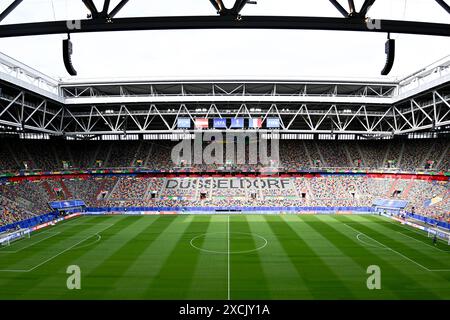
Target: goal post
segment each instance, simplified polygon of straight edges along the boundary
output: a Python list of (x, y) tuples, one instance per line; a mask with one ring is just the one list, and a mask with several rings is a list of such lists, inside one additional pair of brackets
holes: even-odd
[(428, 228), (427, 233), (429, 238), (432, 238), (436, 236), (437, 238), (442, 240), (446, 242), (449, 246), (450, 244), (450, 234), (437, 229), (432, 228)]
[(31, 233), (31, 229), (21, 229), (12, 232), (8, 232), (6, 233), (0, 234), (0, 246), (7, 246), (11, 245), (11, 243), (20, 239), (26, 238), (30, 238)]

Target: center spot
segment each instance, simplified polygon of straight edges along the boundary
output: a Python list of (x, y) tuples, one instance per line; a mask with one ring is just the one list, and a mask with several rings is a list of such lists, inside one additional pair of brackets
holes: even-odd
[(238, 254), (255, 252), (264, 248), (268, 243), (266, 239), (258, 234), (252, 233), (230, 232), (231, 233), (223, 232), (218, 232), (214, 233), (208, 233), (199, 235), (191, 239), (190, 244), (195, 249), (205, 252), (220, 254)]

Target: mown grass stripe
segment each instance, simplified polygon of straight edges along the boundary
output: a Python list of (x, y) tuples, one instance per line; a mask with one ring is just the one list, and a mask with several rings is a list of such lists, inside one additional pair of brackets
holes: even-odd
[[(399, 243), (404, 243), (405, 246), (421, 253), (422, 254), (418, 257), (411, 252), (406, 254), (399, 248), (395, 250), (416, 261), (417, 261), (430, 270), (435, 278), (441, 278), (442, 283), (450, 283), (450, 252), (444, 251), (436, 246), (432, 245), (431, 239), (428, 239), (425, 235), (423, 236), (412, 231), (410, 227), (405, 227), (400, 225), (394, 224), (395, 222), (391, 220), (387, 220), (383, 217), (374, 216), (370, 219), (367, 219), (370, 217), (363, 216), (362, 220), (370, 220), (369, 226), (371, 226), (391, 239), (393, 238)], [(424, 238), (430, 242), (428, 244), (415, 238), (411, 238), (413, 235)], [(405, 232), (411, 231), (412, 235), (406, 235)], [(433, 261), (439, 261), (440, 265), (436, 265)], [(433, 270), (448, 270), (444, 271), (434, 272)]]
[[(189, 293), (192, 283), (192, 279), (196, 269), (199, 258), (203, 253), (191, 247), (190, 240), (195, 236), (206, 233), (208, 229), (211, 220), (211, 216), (195, 216), (184, 231), (177, 244), (155, 277), (150, 281), (147, 289), (144, 295), (146, 298), (159, 299), (185, 299)], [(202, 245), (203, 240), (199, 240), (199, 245)]]
[[(300, 216), (295, 217), (303, 223), (294, 225), (298, 226), (300, 234), (313, 234), (306, 239), (314, 243), (313, 249), (336, 273), (347, 285), (354, 295), (364, 299), (375, 298), (391, 298), (395, 297), (388, 289), (384, 288), (383, 292), (371, 290), (367, 289), (367, 268), (370, 264), (365, 263), (360, 263), (352, 257), (342, 244), (344, 240), (338, 232), (329, 226), (332, 221), (330, 216), (311, 216), (306, 219)], [(354, 251), (352, 247), (350, 251)]]
[[(398, 254), (398, 253), (386, 248), (391, 247), (389, 240), (384, 239), (383, 245), (388, 246), (383, 248), (371, 247), (371, 250), (375, 250), (385, 257), (389, 257), (389, 263), (399, 269), (403, 274), (407, 273), (410, 277), (410, 282), (405, 282), (398, 284), (396, 292), (411, 296), (407, 298), (414, 299), (420, 296), (424, 299), (436, 299), (442, 296), (449, 295), (450, 291), (450, 287), (448, 285), (448, 281), (442, 281), (442, 274), (425, 270), (409, 260)], [(380, 239), (373, 230), (364, 224), (356, 222), (348, 216), (340, 216), (339, 220), (348, 230), (352, 230), (347, 226), (351, 226), (356, 237), (357, 232), (361, 232), (378, 241)], [(389, 274), (392, 278), (391, 281), (396, 282), (399, 277), (399, 271), (394, 270)], [(409, 259), (414, 259), (414, 257), (410, 255)], [(399, 253), (404, 254), (404, 252), (398, 251)]]
[[(65, 274), (67, 266), (71, 264), (71, 259), (82, 254), (85, 251), (75, 249), (71, 250), (65, 252), (47, 263), (28, 273), (18, 274), (14, 277), (10, 279), (10, 283), (14, 285), (8, 293), (7, 297), (13, 297), (25, 299), (30, 298), (39, 298), (41, 299), (50, 298), (45, 296), (45, 293), (52, 292), (52, 293), (59, 292), (56, 296), (60, 296), (61, 293), (67, 291), (66, 284), (67, 275)], [(64, 224), (65, 231), (61, 234), (72, 233), (77, 234), (86, 225), (82, 224), (83, 219), (78, 219), (71, 224)], [(94, 224), (90, 226), (89, 230), (94, 229), (93, 234), (98, 230), (108, 226), (102, 225), (99, 226)], [(56, 237), (49, 240), (53, 242), (61, 242), (65, 239), (55, 239)], [(94, 246), (83, 249), (86, 250), (95, 250)], [(57, 225), (54, 230), (62, 230), (61, 226)], [(72, 241), (65, 247), (67, 248), (74, 244)], [(40, 289), (41, 286), (46, 287), (45, 291)], [(35, 260), (37, 265), (42, 260)], [(1, 284), (1, 286), (9, 286), (8, 282), (7, 284)], [(42, 247), (39, 251), (48, 249)], [(21, 255), (27, 254), (20, 251)], [(1, 292), (0, 298), (3, 298)]]
[[(363, 268), (365, 273), (361, 275), (361, 281), (364, 286), (362, 293), (364, 297), (372, 299), (391, 299), (395, 298), (406, 299), (412, 298), (414, 296), (408, 291), (401, 290), (408, 287), (415, 281), (406, 272), (390, 262), (387, 258), (385, 252), (362, 245), (356, 237), (356, 234), (351, 230), (346, 228), (341, 222), (341, 216), (331, 216), (329, 217), (315, 217), (323, 223), (320, 226), (323, 236), (334, 242), (339, 244), (339, 249)], [(365, 272), (370, 265), (376, 265), (380, 266), (382, 274), (381, 290), (368, 290), (365, 284), (369, 275)], [(427, 290), (419, 286), (420, 290)], [(312, 225), (312, 227), (317, 228), (317, 225)], [(435, 297), (434, 295), (430, 293), (431, 296)]]
[[(39, 243), (34, 246), (30, 250), (26, 249), (20, 252), (4, 254), (0, 257), (0, 270), (29, 270), (41, 262), (62, 251), (71, 245), (83, 239), (89, 234), (89, 230), (98, 228), (93, 224), (89, 228), (85, 228), (83, 224), (81, 224), (84, 218), (80, 218), (75, 220), (69, 221), (64, 224), (60, 225), (59, 224), (46, 230), (61, 230), (61, 233), (54, 237), (46, 241)], [(29, 240), (33, 241), (31, 237)]]
[(396, 221), (388, 218), (375, 216), (371, 216), (369, 217), (363, 217), (372, 222), (375, 221), (379, 224), (396, 232), (404, 235), (408, 239), (412, 240), (412, 243), (416, 245), (421, 242), (424, 246), (423, 249), (427, 252), (430, 247), (435, 249), (431, 251), (437, 250), (444, 254), (442, 258), (450, 257), (450, 246), (442, 241), (438, 241), (436, 247), (432, 243), (432, 239), (428, 237), (426, 232), (406, 225), (403, 225)]
[(379, 220), (375, 222), (367, 219), (364, 216), (354, 217), (349, 216), (347, 222), (351, 225), (356, 222), (358, 227), (363, 226), (367, 228), (367, 235), (373, 238), (392, 249), (399, 252), (422, 265), (431, 270), (446, 269), (450, 269), (450, 264), (446, 263), (446, 256), (439, 253), (435, 253), (430, 250), (418, 250), (416, 244), (412, 245), (412, 242), (404, 238), (396, 232), (392, 232), (390, 229), (383, 226)]
[(278, 237), (278, 241), (282, 244), (292, 262), (301, 274), (312, 295), (316, 299), (351, 299), (355, 297), (346, 285), (339, 278), (332, 269), (328, 267), (321, 258), (309, 247), (313, 244), (308, 244), (295, 230), (290, 223), (283, 220), (278, 216), (267, 216), (266, 219), (274, 234)]
[(38, 282), (26, 289), (20, 297), (24, 299), (30, 299), (36, 296), (40, 296), (40, 293), (45, 292), (51, 292), (59, 298), (57, 299), (66, 299), (71, 297), (70, 295), (76, 293), (81, 293), (82, 291), (77, 290), (73, 291), (67, 289), (66, 283), (68, 276), (66, 272), (68, 265), (75, 265), (79, 266), (82, 272), (82, 282), (87, 269), (84, 265), (80, 263), (80, 259), (88, 254), (93, 254), (98, 262), (99, 252), (102, 252), (98, 246), (103, 244), (111, 236), (122, 229), (126, 227), (133, 222), (125, 216), (115, 217), (112, 220), (108, 219), (108, 224), (103, 224), (100, 219), (97, 227), (105, 230), (101, 232), (101, 240), (93, 242), (85, 246), (83, 244), (68, 251), (55, 259), (54, 264), (60, 268), (55, 268), (49, 265), (50, 269), (46, 272), (42, 270), (46, 275), (46, 277), (41, 277), (39, 282)]
[[(80, 249), (83, 253), (83, 254), (73, 258), (70, 262), (81, 267), (82, 275), (82, 282), (83, 290), (65, 290), (60, 298), (65, 299), (73, 299), (88, 298), (94, 296), (97, 298), (96, 292), (90, 293), (88, 289), (89, 283), (85, 281), (93, 271), (107, 259), (117, 251), (117, 247), (126, 243), (123, 239), (128, 239), (131, 232), (139, 225), (143, 225), (143, 218), (134, 216), (121, 216), (121, 219), (116, 215), (117, 222), (111, 227), (101, 234), (102, 238), (99, 242), (94, 244), (95, 248), (89, 248), (89, 250)], [(60, 277), (68, 277), (64, 274), (61, 274)]]
[(85, 287), (86, 291), (90, 291), (91, 295), (95, 293), (96, 298), (100, 299), (107, 295), (110, 290), (114, 290), (116, 282), (124, 275), (133, 261), (171, 224), (175, 219), (167, 216), (158, 216), (151, 219), (140, 220), (139, 223), (135, 223), (131, 229), (127, 232), (127, 236), (122, 243), (118, 243), (115, 248), (116, 250), (99, 264), (96, 268), (84, 276)]
[(250, 296), (254, 299), (270, 299), (271, 295), (264, 272), (261, 265), (261, 260), (257, 251), (242, 253), (233, 254), (236, 252), (250, 250), (257, 248), (260, 244), (260, 239), (256, 243), (256, 239), (252, 236), (247, 216), (230, 216), (230, 262), (230, 299), (243, 299)]
[(142, 299), (146, 298), (145, 293), (148, 287), (148, 285), (157, 274), (178, 242), (180, 237), (189, 224), (186, 219), (186, 215), (169, 218), (174, 221), (149, 245), (146, 248), (134, 261), (130, 261), (128, 269), (123, 275), (115, 284), (114, 288), (108, 291), (104, 298), (109, 299)]
[(292, 263), (283, 247), (263, 216), (251, 216), (247, 216), (251, 232), (257, 234), (264, 236), (268, 242), (267, 246), (262, 249), (257, 251), (269, 290), (273, 299), (311, 299), (312, 297), (310, 292), (297, 268)]
[[(226, 253), (227, 247), (227, 216), (221, 215), (216, 216), (212, 216), (211, 221), (206, 232), (205, 238), (203, 242), (205, 248), (216, 252), (203, 252), (200, 256), (194, 274), (189, 292), (187, 296), (188, 299), (198, 299), (203, 300), (210, 299), (227, 300), (227, 289), (228, 285), (227, 278), (227, 261), (228, 257)], [(196, 239), (194, 245), (198, 244)]]

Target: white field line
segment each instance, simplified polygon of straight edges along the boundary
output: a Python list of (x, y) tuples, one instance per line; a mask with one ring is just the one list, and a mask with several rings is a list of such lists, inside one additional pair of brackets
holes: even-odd
[(35, 245), (43, 241), (53, 237), (61, 233), (62, 232), (55, 232), (49, 236), (34, 242), (28, 245), (17, 250), (1, 250), (0, 253), (2, 252), (7, 253), (16, 253), (21, 251), (25, 249)]
[(232, 299), (231, 298), (230, 289), (230, 217), (228, 214), (227, 219), (227, 282), (228, 300)]
[(356, 229), (345, 223), (342, 224), (346, 225), (349, 228), (356, 232), (360, 234), (362, 234), (368, 238), (371, 239), (387, 249), (401, 256), (411, 262), (415, 264), (425, 270), (431, 272), (445, 272), (450, 271), (450, 269), (445, 269), (433, 270), (426, 267), (412, 259), (397, 251), (393, 249), (388, 246), (383, 244), (364, 233)]
[[(14, 247), (23, 242), (20, 240), (27, 240), (24, 238), (20, 239), (19, 239), (8, 246), (1, 247), (0, 249), (0, 253), (3, 252), (12, 252), (9, 250), (5, 250), (8, 249), (9, 249), (14, 246)], [(50, 230), (46, 230), (38, 233), (35, 237), (37, 237), (44, 234), (51, 233), (55, 233), (54, 231)], [(31, 234), (30, 237), (31, 239)]]
[(410, 236), (399, 231), (396, 231), (400, 234), (411, 239), (421, 243), (428, 246), (432, 248), (440, 251), (446, 253), (450, 253), (450, 251), (443, 250), (434, 246), (417, 239)]
[(379, 245), (375, 245), (367, 242), (361, 239), (360, 240), (360, 236), (364, 235), (365, 236), (364, 234), (360, 233), (359, 232), (356, 236), (357, 239), (361, 242), (368, 245), (368, 246), (381, 249), (386, 250), (388, 249), (385, 247), (380, 247)]
[(32, 269), (22, 270), (0, 270), (0, 272), (30, 272), (38, 268), (43, 265), (75, 247), (95, 235), (97, 235), (103, 232), (111, 227), (116, 224), (112, 224), (107, 227), (99, 231), (94, 234), (90, 235), (87, 237), (60, 252), (46, 260), (31, 268)]
[[(429, 237), (425, 236), (425, 231), (420, 231), (417, 229), (412, 227), (408, 227), (402, 224), (399, 224), (400, 228), (401, 227), (406, 230), (411, 231), (424, 237)], [(444, 240), (438, 237), (437, 239), (438, 241), (442, 241), (443, 243), (448, 244), (447, 241)], [(394, 221), (390, 221), (395, 224), (394, 225), (399, 225), (394, 223)], [(449, 251), (441, 250), (447, 252)], [(418, 241), (420, 241), (419, 239)]]
[[(387, 217), (383, 217), (384, 219), (385, 220), (397, 226), (399, 226), (406, 230), (410, 231), (425, 237), (425, 231), (417, 229), (411, 226), (406, 226), (402, 223), (399, 224), (395, 223), (396, 221)], [(448, 242), (440, 238), (437, 238), (438, 241), (442, 241), (443, 243), (448, 244)]]

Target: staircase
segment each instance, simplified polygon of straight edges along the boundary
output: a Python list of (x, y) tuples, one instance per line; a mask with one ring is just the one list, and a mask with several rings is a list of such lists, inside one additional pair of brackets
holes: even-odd
[(151, 179), (146, 179), (147, 186), (146, 187), (143, 197), (143, 199), (150, 199), (150, 191), (152, 183), (151, 185), (150, 180)]
[(75, 163), (72, 153), (70, 149), (66, 144), (65, 147), (65, 148), (67, 152), (68, 157), (69, 155), (69, 160), (72, 166), (75, 167), (79, 167), (80, 165), (79, 163)]
[(132, 160), (130, 164), (129, 164), (131, 167), (136, 166), (137, 166), (137, 165), (136, 161), (139, 160), (143, 160), (141, 159), (137, 159), (137, 157), (143, 145), (143, 143), (144, 142), (140, 141), (138, 146), (136, 150)]
[(42, 168), (37, 168), (37, 165), (31, 155), (26, 147), (24, 147), (23, 150), (30, 162), (32, 168), (35, 169), (44, 169)]
[(310, 167), (313, 167), (313, 162), (309, 152), (306, 144), (304, 140), (302, 140), (302, 145), (303, 143), (304, 149), (305, 151), (309, 161)]
[(107, 154), (104, 160), (103, 167), (108, 167), (108, 164), (112, 150), (113, 146), (113, 144), (110, 144), (108, 150)]
[(61, 168), (62, 166), (62, 162), (60, 158), (59, 157), (58, 152), (57, 152), (55, 147), (52, 145), (51, 146), (50, 145), (51, 151), (53, 155), (56, 160), (56, 164), (55, 168)]
[(345, 153), (347, 157), (349, 165), (349, 167), (353, 167), (354, 165), (352, 157), (349, 150), (348, 149), (347, 144), (344, 144), (343, 147)]
[(403, 141), (401, 148), (397, 164), (398, 169), (399, 168), (401, 168), (401, 162), (403, 157), (405, 145), (405, 144)]
[(435, 164), (435, 168), (439, 168), (440, 165), (443, 160), (447, 155), (448, 157), (450, 147), (450, 143), (449, 143), (441, 156), (440, 157), (436, 165)]
[(148, 153), (144, 162), (144, 166), (148, 167), (148, 163), (150, 156), (152, 153), (154, 148), (154, 144), (152, 142), (148, 151)]
[(391, 146), (391, 144), (388, 144), (388, 146), (386, 150), (386, 152), (384, 156), (383, 161), (381, 165), (381, 167), (386, 167), (386, 164), (387, 158), (390, 152)]
[(429, 149), (427, 153), (423, 159), (422, 160), (420, 164), (420, 168), (424, 168), (426, 164), (426, 161), (430, 159), (430, 156), (436, 144), (436, 142), (434, 142)]
[(316, 141), (314, 141), (314, 145), (317, 150), (318, 153), (323, 167), (327, 167), (328, 165), (325, 161), (323, 156), (318, 145), (317, 145)]
[(56, 200), (57, 197), (55, 193), (52, 189), (49, 184), (45, 179), (42, 183), (42, 184), (48, 195), (51, 201)]
[(410, 191), (414, 184), (414, 179), (410, 179), (409, 183), (408, 184), (405, 189), (404, 189), (402, 193), (402, 197), (405, 199), (407, 199), (407, 197)]
[(388, 198), (391, 198), (393, 193), (395, 190), (398, 180), (399, 179), (395, 179), (387, 195)]
[(365, 158), (365, 154), (362, 151), (359, 144), (356, 144), (357, 150), (361, 160), (362, 160), (362, 166), (365, 167), (367, 166), (367, 162)]
[(118, 179), (117, 180), (114, 186), (109, 194), (108, 194), (106, 199), (111, 199), (112, 194), (114, 194), (115, 190), (118, 186), (120, 182), (120, 178)]
[(100, 194), (101, 190), (102, 192), (106, 183), (106, 180), (103, 180), (101, 183), (94, 196), (94, 200), (98, 200), (98, 198)]
[(63, 191), (66, 199), (72, 199), (73, 197), (73, 196), (65, 184), (63, 180), (60, 180), (61, 188)]
[(306, 200), (306, 204), (310, 205), (311, 202), (309, 201), (315, 199), (315, 197), (312, 190), (310, 183), (310, 180), (308, 179), (306, 179), (306, 183), (305, 181), (307, 187), (308, 193), (307, 191)]
[(101, 148), (102, 144), (98, 144), (97, 148), (96, 149), (93, 157), (90, 162), (89, 162), (87, 166), (91, 168), (93, 168), (95, 165), (96, 160), (98, 160), (97, 157)]

